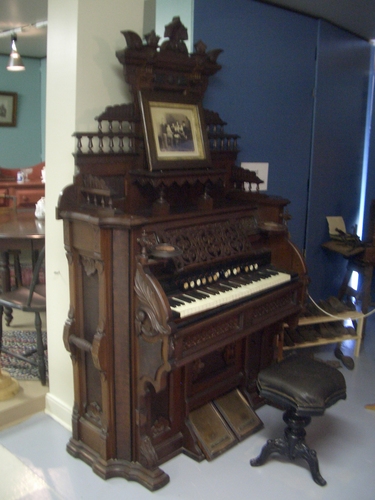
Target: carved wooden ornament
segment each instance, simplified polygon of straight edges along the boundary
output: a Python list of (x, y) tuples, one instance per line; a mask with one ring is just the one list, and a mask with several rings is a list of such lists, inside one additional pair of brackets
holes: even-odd
[(138, 362), (139, 368), (139, 379), (144, 390), (147, 382), (151, 383), (158, 393), (164, 385), (165, 381), (165, 375), (171, 370), (171, 366), (169, 362), (169, 337), (172, 330), (167, 320), (170, 316), (171, 311), (166, 310), (167, 299), (163, 298), (164, 293), (159, 284), (150, 274), (146, 273), (142, 265), (138, 262), (135, 278), (136, 310), (135, 324), (139, 349), (139, 358)]

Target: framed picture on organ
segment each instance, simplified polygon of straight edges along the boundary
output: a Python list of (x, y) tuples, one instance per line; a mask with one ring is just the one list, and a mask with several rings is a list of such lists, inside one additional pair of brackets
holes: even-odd
[(145, 137), (145, 144), (149, 166), (149, 170), (204, 168), (210, 166), (211, 162), (206, 127), (204, 121), (202, 105), (192, 97), (166, 95), (143, 91), (140, 91), (140, 99)]
[(16, 126), (17, 101), (17, 93), (9, 92), (0, 92), (0, 126), (12, 127)]

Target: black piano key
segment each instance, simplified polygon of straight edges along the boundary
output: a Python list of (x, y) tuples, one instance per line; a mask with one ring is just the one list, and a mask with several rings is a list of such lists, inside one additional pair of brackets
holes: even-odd
[(168, 300), (170, 307), (174, 307), (181, 306), (182, 304), (182, 302), (174, 299), (175, 298), (170, 297), (169, 299), (168, 297)]
[(219, 283), (219, 285), (223, 290), (224, 291), (228, 291), (238, 287), (233, 286), (233, 285), (226, 281), (222, 283)]
[(244, 276), (244, 279), (246, 279), (247, 283), (253, 283), (259, 281), (260, 281), (261, 277), (256, 273), (255, 272)]
[(193, 302), (193, 300), (192, 298), (184, 297), (181, 295), (177, 295), (169, 297), (169, 302), (172, 300), (176, 302), (176, 305), (181, 306), (181, 305)]
[(218, 293), (224, 293), (231, 290), (232, 289), (228, 286), (225, 286), (222, 284), (218, 282), (213, 285), (210, 285), (210, 288), (213, 289), (217, 290)]
[(249, 280), (246, 277), (248, 276), (246, 275), (242, 276), (231, 277), (228, 281), (231, 283), (234, 283), (238, 285), (239, 287), (243, 286), (248, 283)]
[(212, 284), (213, 285), (210, 285), (206, 288), (204, 288), (204, 292), (205, 291), (211, 295), (216, 295), (220, 293), (220, 291), (216, 289), (218, 288), (212, 288), (216, 285)]
[(203, 290), (205, 291), (203, 292), (207, 294), (207, 296), (213, 296), (218, 294), (219, 292), (215, 290), (212, 290), (207, 287), (206, 286)]
[(240, 283), (239, 283), (233, 279), (231, 278), (230, 278), (227, 283), (231, 285), (232, 288), (239, 288), (244, 285)]
[(263, 271), (258, 271), (257, 274), (260, 278), (264, 278), (272, 276), (272, 273), (270, 271), (266, 270), (261, 270)]
[(220, 288), (219, 288), (217, 283), (213, 284), (210, 284), (209, 287), (206, 288), (214, 294), (218, 294), (222, 292), (221, 291)]
[(276, 275), (279, 273), (275, 270), (271, 269), (267, 269), (267, 271), (269, 274), (270, 275)]
[(192, 290), (188, 292), (186, 292), (186, 295), (199, 299), (203, 299), (208, 297), (209, 295), (202, 290)]

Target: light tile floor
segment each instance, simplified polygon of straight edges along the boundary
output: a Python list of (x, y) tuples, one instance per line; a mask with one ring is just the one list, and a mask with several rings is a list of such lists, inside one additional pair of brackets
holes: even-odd
[[(94, 474), (88, 465), (70, 456), (65, 449), (71, 433), (44, 413), (39, 413), (17, 425), (0, 431), (0, 461), (1, 467), (0, 498), (8, 500), (35, 499), (94, 500), (109, 499), (149, 500), (153, 499), (178, 500), (227, 500), (233, 497), (237, 500), (253, 499), (260, 500), (285, 499), (292, 500), (351, 500), (355, 498), (362, 500), (374, 500), (375, 493), (375, 411), (365, 410), (364, 405), (375, 402), (375, 316), (368, 321), (366, 337), (354, 370), (342, 369), (346, 379), (348, 398), (331, 407), (322, 417), (314, 418), (307, 429), (307, 443), (317, 450), (321, 473), (328, 483), (324, 488), (315, 484), (305, 463), (298, 461), (292, 463), (275, 457), (259, 468), (251, 468), (248, 461), (257, 455), (267, 438), (281, 435), (284, 427), (282, 412), (266, 405), (257, 412), (264, 424), (264, 428), (212, 462), (197, 463), (182, 454), (161, 466), (170, 477), (170, 483), (162, 489), (152, 493), (136, 483), (117, 478), (104, 481)], [(326, 359), (333, 359), (333, 345), (319, 350), (319, 356)], [(343, 349), (349, 354), (353, 351), (353, 345), (349, 341)]]

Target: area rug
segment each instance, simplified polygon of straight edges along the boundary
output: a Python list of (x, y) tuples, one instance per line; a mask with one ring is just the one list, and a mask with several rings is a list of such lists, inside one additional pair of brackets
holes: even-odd
[[(10, 374), (14, 378), (18, 380), (39, 380), (38, 368), (24, 361), (9, 355), (2, 352), (0, 359), (0, 365), (2, 369)], [(26, 352), (36, 348), (36, 335), (35, 331), (3, 331), (3, 347), (11, 351), (22, 355)], [(35, 353), (27, 357), (33, 361), (37, 362), (37, 354)], [(47, 345), (47, 337), (46, 332), (43, 332), (43, 341), (45, 348)], [(47, 350), (45, 350), (45, 358), (47, 373), (48, 378), (48, 363)]]

